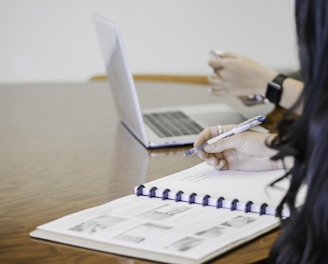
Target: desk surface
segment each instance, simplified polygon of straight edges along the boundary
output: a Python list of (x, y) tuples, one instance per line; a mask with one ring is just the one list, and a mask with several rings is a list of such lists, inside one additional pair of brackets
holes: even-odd
[[(73, 212), (98, 205), (119, 197), (132, 193), (134, 187), (141, 182), (155, 179), (189, 167), (200, 162), (196, 156), (186, 158), (182, 156), (187, 147), (172, 148), (148, 151), (127, 132), (118, 119), (107, 82), (91, 82), (85, 83), (0, 85), (0, 118), (1, 122), (0, 137), (0, 213), (0, 263), (151, 263), (146, 261), (108, 254), (54, 243), (31, 239), (28, 233), (41, 224)], [(218, 102), (219, 98), (208, 94), (205, 86), (144, 82), (139, 82), (137, 85), (142, 107), (162, 106), (172, 104)], [(257, 261), (266, 258), (270, 246), (278, 234), (274, 231), (224, 255), (212, 263), (247, 263)], [(188, 102), (184, 97), (187, 92)]]

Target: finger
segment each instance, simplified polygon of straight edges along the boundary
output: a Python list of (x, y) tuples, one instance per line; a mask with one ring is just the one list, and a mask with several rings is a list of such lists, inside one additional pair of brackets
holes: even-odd
[(212, 153), (207, 153), (207, 159), (215, 158), (217, 160), (223, 159), (226, 157), (222, 154), (224, 153), (214, 153), (216, 154)]
[(231, 52), (223, 52), (220, 56), (214, 59), (209, 60), (208, 65), (216, 70), (220, 70), (224, 68), (226, 63), (227, 59), (239, 59), (237, 58), (241, 57), (236, 54)]
[(239, 136), (242, 134), (239, 134), (232, 137), (230, 137), (224, 138), (212, 144), (206, 146), (204, 149), (205, 152), (212, 153), (223, 152), (230, 149), (237, 149), (240, 145), (242, 141), (242, 138)]
[(209, 92), (214, 94), (219, 91), (224, 91), (225, 89), (224, 84), (221, 78), (218, 78), (218, 76), (210, 76), (208, 77), (209, 85), (209, 89), (208, 87)]
[[(219, 128), (217, 127), (207, 127), (209, 128), (205, 128), (197, 137), (195, 141), (193, 146), (196, 148), (200, 146), (204, 143), (209, 139), (219, 134)], [(201, 151), (197, 153), (198, 157), (202, 160), (206, 160), (208, 154), (204, 151)]]
[(217, 126), (213, 126), (211, 127), (205, 128), (197, 137), (194, 143), (194, 147), (198, 147), (202, 145), (204, 143), (211, 138), (212, 138), (218, 135), (219, 131), (219, 128)]
[[(193, 146), (196, 148), (200, 146), (207, 141), (212, 138), (232, 129), (235, 125), (230, 125), (232, 124), (228, 125), (221, 125), (205, 128), (197, 137), (195, 141)], [(206, 159), (207, 151), (202, 151), (198, 153), (198, 155), (202, 160)]]
[(223, 83), (221, 78), (216, 75), (211, 75), (209, 76), (208, 77), (208, 82), (212, 85), (217, 86), (221, 86)]
[(219, 161), (218, 162), (218, 158), (217, 160), (214, 156), (211, 157), (206, 159), (206, 163), (210, 166), (216, 167)]
[(209, 60), (209, 62), (208, 63), (210, 67), (212, 67), (215, 71), (224, 68), (224, 59), (219, 57), (220, 58)]
[(225, 163), (221, 170), (231, 169), (232, 170), (238, 170), (239, 168), (239, 162), (237, 152), (235, 149), (229, 149), (225, 151), (224, 152), (224, 159)]
[(236, 58), (240, 57), (236, 54), (232, 52), (226, 51), (225, 52), (221, 52), (223, 53), (219, 56), (222, 58)]
[(215, 166), (214, 167), (215, 169), (220, 170), (221, 170), (221, 169), (224, 165), (224, 160), (222, 159), (220, 160), (219, 160), (218, 164)]
[[(236, 125), (218, 125), (220, 126), (215, 126), (204, 129), (199, 135), (196, 139), (194, 143), (194, 147), (196, 147), (196, 148), (200, 146), (208, 140), (231, 129), (231, 128), (235, 126)], [(206, 160), (207, 159), (209, 154), (208, 153), (204, 151), (201, 151), (197, 153), (198, 157), (202, 160)], [(214, 154), (219, 158), (220, 158), (224, 157), (219, 153)]]
[(207, 156), (207, 153), (203, 151), (201, 151), (197, 153), (198, 157), (202, 160), (204, 160), (202, 161), (206, 160)]
[(216, 166), (214, 166), (215, 169), (220, 170), (229, 170), (229, 165), (226, 159), (222, 159), (220, 160), (219, 160)]
[(222, 154), (223, 153), (214, 153), (216, 154), (207, 153), (206, 163), (211, 166), (216, 167), (218, 164), (220, 160), (224, 158)]
[(237, 125), (233, 124), (226, 124), (224, 125), (220, 125), (217, 127), (221, 127), (221, 134), (226, 132), (230, 130)]
[(220, 159), (217, 164), (217, 165), (214, 166), (215, 169), (220, 170), (228, 170), (229, 168), (228, 163), (226, 159)]
[(224, 157), (223, 153), (214, 153), (216, 154), (210, 153), (206, 153), (206, 160), (207, 164), (213, 166), (217, 166), (218, 162), (222, 159), (224, 159)]

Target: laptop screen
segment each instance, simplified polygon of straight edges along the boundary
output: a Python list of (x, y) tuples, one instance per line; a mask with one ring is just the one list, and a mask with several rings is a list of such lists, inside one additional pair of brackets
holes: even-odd
[(128, 65), (127, 59), (123, 45), (122, 39), (118, 25), (114, 22), (93, 12), (93, 18), (100, 46), (105, 63), (107, 74), (112, 90), (116, 107), (119, 115), (124, 124), (144, 145), (148, 145), (147, 138), (145, 130), (137, 93), (135, 87), (132, 75)]

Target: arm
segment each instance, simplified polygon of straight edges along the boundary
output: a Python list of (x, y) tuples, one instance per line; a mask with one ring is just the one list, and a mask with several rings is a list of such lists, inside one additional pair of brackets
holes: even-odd
[[(215, 73), (218, 77), (209, 80), (215, 82), (215, 85), (220, 86), (228, 90), (238, 89), (241, 88), (262, 90), (262, 94), (265, 94), (267, 85), (278, 73), (278, 72), (266, 67), (259, 63), (246, 57), (240, 56), (229, 52), (225, 52), (217, 58), (209, 61), (209, 65), (213, 68)], [(283, 84), (283, 91), (280, 103), (281, 106), (288, 108), (296, 101), (303, 89), (303, 83), (295, 79), (287, 78)], [(302, 109), (296, 109), (296, 113), (300, 113)]]

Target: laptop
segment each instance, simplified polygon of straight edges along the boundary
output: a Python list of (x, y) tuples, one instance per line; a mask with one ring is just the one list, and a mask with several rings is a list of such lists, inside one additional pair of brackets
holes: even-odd
[(132, 74), (129, 67), (119, 27), (116, 23), (107, 18), (96, 13), (92, 13), (94, 23), (106, 69), (107, 75), (113, 95), (115, 105), (120, 118), (125, 127), (147, 148), (156, 148), (189, 145), (193, 143), (197, 135), (206, 127), (214, 125), (223, 124), (239, 123), (245, 119), (240, 112), (226, 104), (222, 103), (195, 105), (186, 105), (171, 107), (164, 109), (147, 109), (142, 111), (140, 105)]

